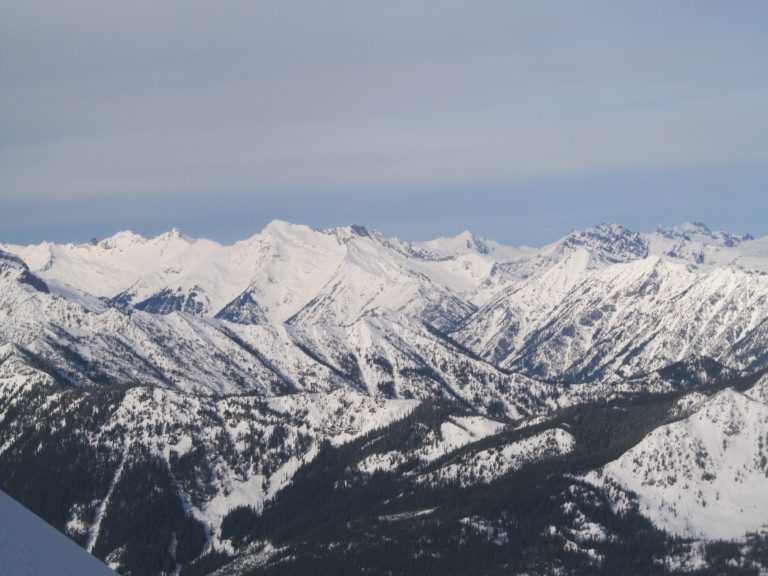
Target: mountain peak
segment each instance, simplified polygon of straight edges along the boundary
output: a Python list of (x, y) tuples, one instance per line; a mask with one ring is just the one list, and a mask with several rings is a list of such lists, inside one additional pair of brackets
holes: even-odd
[(475, 251), (481, 254), (488, 254), (492, 251), (487, 243), (487, 239), (476, 234), (468, 230), (466, 230), (455, 237), (458, 241), (459, 239), (467, 249)]
[(9, 252), (0, 249), (0, 266), (6, 266), (15, 268), (25, 271), (29, 269), (26, 263), (18, 256)]
[(0, 250), (0, 276), (10, 272), (20, 283), (28, 285), (41, 292), (50, 292), (46, 283), (30, 272), (28, 265), (19, 257), (6, 251)]
[(280, 219), (273, 219), (265, 226), (264, 231), (278, 231), (283, 230), (295, 225), (287, 221)]
[(614, 223), (601, 223), (582, 229), (573, 229), (566, 235), (565, 240), (574, 239), (586, 238), (590, 237), (595, 238), (612, 239), (612, 238), (636, 234), (620, 224)]
[(144, 237), (129, 230), (120, 231), (105, 239), (97, 242), (91, 240), (91, 244), (104, 249), (112, 249), (123, 248), (134, 245), (144, 243), (147, 241)]
[(755, 239), (749, 234), (738, 235), (729, 233), (722, 231), (714, 231), (704, 224), (696, 221), (690, 221), (675, 226), (667, 227), (659, 225), (657, 228), (656, 233), (666, 238), (675, 240), (694, 241), (719, 244), (725, 247), (733, 247), (743, 242)]
[(647, 256), (649, 252), (648, 244), (641, 234), (632, 231), (619, 224), (611, 223), (605, 223), (583, 230), (575, 230), (568, 234), (559, 244), (571, 248), (583, 248), (593, 254), (598, 254), (611, 262), (623, 262)]
[(310, 234), (314, 232), (312, 228), (306, 225), (300, 224), (295, 224), (279, 219), (274, 219), (267, 224), (262, 233), (269, 235), (290, 236)]
[(494, 249), (485, 237), (482, 237), (468, 230), (466, 230), (454, 236), (442, 237), (425, 242), (424, 245), (441, 253), (459, 254), (472, 253), (476, 253), (488, 255), (494, 252)]
[(341, 242), (345, 243), (357, 238), (367, 238), (372, 237), (372, 232), (364, 226), (359, 224), (352, 224), (346, 226), (331, 228), (322, 230), (323, 233), (333, 235)]
[(369, 232), (367, 228), (361, 225), (357, 224), (353, 224), (349, 226), (349, 228), (352, 232), (359, 236), (370, 236)]
[(702, 222), (694, 221), (689, 221), (673, 226), (667, 227), (660, 225), (657, 226), (657, 233), (661, 234), (668, 237), (683, 237), (691, 235), (701, 235), (712, 236), (712, 230)]
[(175, 226), (169, 230), (158, 235), (151, 240), (155, 241), (163, 242), (178, 241), (182, 241), (188, 243), (194, 242), (194, 239), (186, 235), (177, 228)]
[(635, 233), (633, 232), (621, 224), (609, 222), (610, 223), (600, 223), (592, 229), (597, 230), (606, 235), (610, 235), (623, 236), (630, 234), (630, 235)]

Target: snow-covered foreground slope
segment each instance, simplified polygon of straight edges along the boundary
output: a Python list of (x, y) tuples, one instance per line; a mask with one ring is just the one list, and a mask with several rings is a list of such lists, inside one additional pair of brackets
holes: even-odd
[[(537, 523), (510, 510), (497, 514), (491, 500), (462, 508), (456, 522), (459, 543), (478, 539), (494, 547), (543, 538), (598, 566), (616, 534), (598, 526), (608, 512), (592, 502), (582, 511), (559, 501), (583, 490), (590, 501), (605, 497), (595, 485), (571, 490), (585, 472), (605, 465), (590, 481), (636, 491), (642, 511), (667, 530), (707, 537), (739, 537), (768, 518), (766, 478), (768, 384), (764, 381), (746, 393), (709, 390), (768, 366), (768, 240), (712, 232), (697, 223), (641, 235), (614, 224), (573, 232), (544, 248), (510, 248), (468, 233), (421, 243), (407, 243), (358, 226), (321, 230), (275, 221), (259, 234), (230, 246), (189, 238), (175, 230), (149, 240), (127, 232), (90, 244), (3, 246), (0, 252), (0, 486), (111, 565), (136, 574), (170, 573), (207, 553), (274, 558), (289, 537), (282, 530), (307, 510), (340, 498), (318, 521), (334, 523), (336, 507), (360, 523), (336, 527), (362, 546), (377, 546), (364, 540), (386, 523), (381, 542), (389, 542), (401, 523), (444, 521), (446, 501), (463, 504), (463, 496), (489, 494), (517, 510), (529, 505), (504, 487), (535, 492), (531, 518), (549, 505), (549, 520), (525, 536), (520, 532)], [(652, 408), (692, 388), (698, 391), (657, 414)], [(549, 530), (564, 514), (572, 528)], [(258, 519), (277, 515), (282, 524), (263, 526)], [(323, 542), (324, 554), (347, 543)], [(236, 531), (251, 530), (249, 540), (239, 541)]]
[(745, 533), (768, 529), (768, 377), (764, 377), (755, 387), (745, 393), (727, 389), (708, 399), (693, 398), (688, 407), (696, 408), (694, 413), (684, 419), (656, 429), (637, 445), (601, 470), (588, 476), (589, 480), (600, 484), (613, 482), (637, 495), (641, 511), (658, 526), (674, 534), (712, 539), (731, 539), (744, 537)]
[[(417, 405), (417, 401), (376, 399), (346, 389), (322, 394), (297, 394), (264, 398), (248, 395), (213, 398), (156, 387), (94, 389), (82, 391), (58, 387), (45, 375), (6, 350), (0, 358), (0, 464), (2, 485), (37, 512), (45, 515), (55, 526), (118, 569), (135, 565), (131, 559), (142, 552), (130, 535), (136, 530), (156, 534), (149, 555), (163, 555), (173, 540), (195, 557), (205, 546), (218, 545), (221, 521), (233, 508), (243, 505), (258, 509), (288, 483), (299, 468), (313, 459), (323, 441), (341, 444), (407, 415)], [(166, 511), (158, 518), (152, 504), (136, 494), (136, 485), (142, 483), (160, 499), (154, 505)], [(176, 560), (183, 563), (190, 558), (177, 552)]]
[[(709, 398), (702, 392), (689, 393), (680, 401), (665, 400), (664, 396), (621, 401), (598, 400), (514, 424), (474, 414), (457, 402), (395, 400), (341, 388), (330, 392), (263, 397), (243, 395), (213, 397), (155, 386), (70, 388), (59, 385), (5, 345), (0, 356), (0, 476), (3, 488), (120, 571), (142, 574), (162, 573), (146, 559), (159, 558), (166, 566), (185, 565), (214, 550), (232, 565), (220, 574), (243, 574), (308, 553), (314, 563), (346, 545), (343, 562), (350, 562), (349, 554), (376, 554), (377, 546), (403, 538), (440, 556), (457, 545), (461, 551), (478, 539), (483, 546), (516, 547), (520, 541), (564, 548), (558, 555), (585, 555), (587, 564), (599, 566), (609, 554), (626, 554), (638, 520), (613, 515), (598, 488), (581, 486), (574, 472), (595, 458), (604, 458), (631, 439), (632, 445), (661, 423), (710, 409), (715, 416), (726, 414), (715, 402), (729, 391)], [(764, 402), (767, 380), (744, 395), (748, 402)], [(681, 461), (694, 461), (691, 445), (677, 440)], [(246, 505), (246, 521), (232, 519)], [(422, 534), (441, 534), (431, 543)], [(305, 548), (320, 538), (319, 550)], [(311, 567), (299, 568), (296, 573), (312, 573)]]
[(115, 576), (116, 573), (44, 521), (0, 491), (0, 574), (8, 576)]

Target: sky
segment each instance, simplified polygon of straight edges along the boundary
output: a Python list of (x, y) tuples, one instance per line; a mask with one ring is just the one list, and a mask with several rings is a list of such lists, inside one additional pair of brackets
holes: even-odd
[(359, 223), (411, 241), (469, 230), (509, 244), (543, 245), (573, 229), (610, 221), (643, 231), (694, 219), (735, 233), (768, 234), (768, 3), (763, 0), (526, 1), (522, 0), (297, 1), (181, 0), (114, 2), (99, 0), (0, 0), (0, 242), (83, 241), (128, 229), (150, 236), (175, 226), (190, 235), (229, 242), (250, 236), (275, 218), (322, 227)]

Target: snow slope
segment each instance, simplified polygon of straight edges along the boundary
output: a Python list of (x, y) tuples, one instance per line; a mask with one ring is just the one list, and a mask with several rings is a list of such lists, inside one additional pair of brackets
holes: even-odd
[(114, 576), (117, 574), (72, 541), (4, 493), (0, 490), (0, 574), (7, 576)]
[(477, 483), (488, 483), (508, 473), (519, 469), (528, 464), (564, 455), (572, 451), (575, 443), (574, 438), (565, 430), (554, 428), (506, 445), (479, 451), (463, 457), (440, 468), (422, 477), (422, 481), (432, 483), (436, 481), (445, 482), (454, 482), (462, 486), (467, 486)]
[(765, 399), (768, 377), (745, 394), (727, 388), (703, 403), (693, 414), (682, 420), (658, 428), (618, 459), (587, 478), (599, 484), (612, 481), (637, 494), (640, 510), (658, 526), (674, 534), (712, 539), (733, 539), (743, 537), (746, 532), (768, 528), (768, 404)]

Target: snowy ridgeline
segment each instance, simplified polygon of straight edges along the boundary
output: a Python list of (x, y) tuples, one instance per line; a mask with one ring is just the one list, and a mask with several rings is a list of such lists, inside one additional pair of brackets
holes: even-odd
[[(11, 252), (27, 265), (25, 286), (30, 290), (36, 279), (65, 302), (40, 296), (27, 303), (27, 296), (11, 290), (0, 301), (0, 341), (19, 343), (59, 363), (57, 344), (73, 350), (85, 361), (97, 363), (100, 372), (71, 374), (88, 385), (97, 375), (124, 381), (138, 376), (203, 392), (237, 393), (257, 378), (268, 392), (323, 388), (323, 382), (340, 382), (402, 396), (410, 376), (435, 370), (443, 379), (471, 369), (478, 380), (504, 380), (504, 375), (472, 363), (477, 356), (499, 367), (549, 379), (620, 381), (690, 357), (707, 356), (735, 368), (754, 369), (766, 364), (760, 346), (768, 330), (768, 240), (715, 232), (695, 223), (642, 235), (613, 224), (574, 232), (540, 249), (506, 247), (469, 233), (422, 243), (407, 243), (358, 226), (322, 230), (276, 221), (249, 239), (227, 246), (205, 239), (190, 239), (176, 230), (148, 239), (125, 231), (100, 242), (83, 244), (0, 245), (8, 256), (0, 265), (8, 269)], [(448, 346), (435, 333), (423, 330), (424, 321), (471, 352), (460, 364), (451, 359), (467, 351), (453, 347), (433, 359), (425, 356), (425, 346)], [(56, 333), (55, 342), (44, 343), (49, 323)], [(198, 355), (206, 361), (190, 364), (183, 352)], [(493, 401), (505, 403), (503, 393)]]
[(90, 554), (4, 493), (0, 490), (0, 574), (7, 576), (116, 576), (116, 573)]

